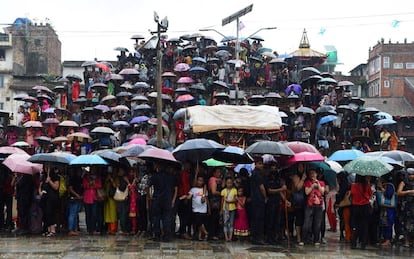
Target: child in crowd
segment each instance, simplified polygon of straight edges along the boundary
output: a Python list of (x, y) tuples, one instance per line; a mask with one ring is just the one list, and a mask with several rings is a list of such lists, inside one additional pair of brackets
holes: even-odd
[(243, 187), (239, 187), (237, 190), (236, 204), (237, 210), (235, 219), (234, 224), (234, 235), (240, 237), (245, 237), (249, 236), (249, 227), (247, 213), (245, 206), (246, 201), (246, 197), (244, 193)]
[(236, 212), (236, 203), (237, 191), (235, 187), (234, 189), (233, 183), (233, 179), (230, 177), (226, 177), (225, 186), (227, 187), (221, 191), (222, 201), (222, 206), (221, 207), (223, 219), (223, 228), (226, 242), (227, 241), (228, 242), (232, 241), (234, 221)]
[(206, 227), (207, 218), (207, 214), (209, 209), (207, 195), (207, 191), (204, 190), (204, 179), (202, 176), (198, 176), (196, 182), (196, 186), (191, 188), (188, 195), (184, 195), (179, 198), (182, 199), (192, 199), (192, 209), (195, 229), (198, 233), (198, 241), (206, 241), (208, 238), (208, 233)]

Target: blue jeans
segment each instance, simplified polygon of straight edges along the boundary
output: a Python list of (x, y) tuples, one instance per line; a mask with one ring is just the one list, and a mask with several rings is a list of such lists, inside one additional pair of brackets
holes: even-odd
[(80, 210), (82, 204), (81, 200), (70, 200), (68, 204), (68, 231), (76, 231), (78, 228), (78, 214)]

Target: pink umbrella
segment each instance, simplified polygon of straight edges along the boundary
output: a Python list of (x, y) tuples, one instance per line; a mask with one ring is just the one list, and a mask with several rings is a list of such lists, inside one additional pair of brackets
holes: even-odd
[(139, 71), (133, 68), (126, 68), (122, 69), (118, 74), (121, 75), (138, 75), (139, 73)]
[(17, 147), (6, 146), (2, 146), (1, 148), (0, 146), (0, 154), (2, 155), (19, 154), (28, 154), (25, 151)]
[(22, 125), (27, 128), (32, 127), (42, 128), (43, 126), (41, 122), (39, 121), (28, 121)]
[(187, 71), (191, 68), (190, 67), (188, 64), (184, 63), (179, 63), (174, 67), (174, 71), (182, 72)]
[(167, 72), (169, 71), (165, 72), (160, 76), (165, 77), (176, 77), (176, 75), (172, 72)]
[(291, 164), (299, 162), (310, 162), (325, 161), (325, 157), (320, 154), (321, 153), (303, 152), (299, 152), (301, 153), (297, 153), (293, 156), (288, 159), (288, 164)]
[(176, 160), (172, 153), (170, 151), (154, 147), (146, 150), (137, 156), (142, 159), (151, 161), (156, 162), (163, 162), (172, 163), (175, 165), (180, 165), (180, 162)]
[(316, 153), (320, 153), (316, 147), (311, 144), (305, 142), (297, 141), (291, 141), (286, 143), (286, 144), (294, 153), (307, 152)]
[(190, 84), (195, 82), (194, 81), (191, 77), (180, 77), (177, 81), (177, 83), (186, 83)]
[(42, 122), (44, 123), (42, 124), (58, 124), (61, 122), (56, 118), (48, 118)]
[(25, 174), (29, 174), (31, 175), (42, 170), (43, 166), (42, 164), (33, 163), (26, 160), (30, 158), (30, 155), (26, 154), (13, 154), (9, 156), (3, 161), (3, 165), (7, 166), (11, 171)]
[(194, 100), (194, 97), (192, 95), (188, 94), (183, 94), (185, 95), (181, 95), (176, 98), (175, 102), (181, 102), (190, 101)]
[(31, 88), (34, 90), (40, 91), (44, 91), (49, 93), (50, 93), (54, 92), (45, 86), (37, 85)]
[(149, 136), (145, 134), (135, 133), (137, 134), (133, 134), (130, 138), (131, 140), (137, 138), (141, 138), (145, 140), (145, 141), (149, 140)]
[(145, 140), (142, 138), (135, 138), (128, 142), (128, 145), (135, 144), (141, 145), (145, 145), (147, 144)]

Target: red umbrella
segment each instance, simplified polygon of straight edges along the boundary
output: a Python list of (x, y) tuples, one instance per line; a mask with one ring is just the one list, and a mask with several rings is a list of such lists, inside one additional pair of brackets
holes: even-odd
[(96, 63), (95, 66), (99, 68), (108, 73), (111, 71), (110, 68), (110, 67), (103, 63)]
[(316, 147), (308, 143), (299, 141), (291, 141), (286, 143), (286, 145), (295, 153), (305, 152), (318, 153), (318, 154), (320, 153)]
[(183, 102), (190, 101), (194, 100), (194, 97), (192, 95), (188, 94), (183, 94), (185, 95), (181, 95), (176, 98), (175, 102)]
[(325, 157), (320, 154), (321, 153), (303, 152), (299, 152), (301, 153), (296, 153), (294, 156), (290, 157), (287, 161), (288, 164), (291, 164), (299, 162), (312, 162), (325, 161)]

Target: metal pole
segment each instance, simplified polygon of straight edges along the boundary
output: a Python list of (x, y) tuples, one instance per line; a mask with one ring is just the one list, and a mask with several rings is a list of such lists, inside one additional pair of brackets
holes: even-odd
[(236, 22), (237, 25), (236, 26), (237, 31), (236, 35), (237, 39), (236, 37), (235, 56), (236, 62), (234, 70), (235, 70), (234, 78), (235, 88), (235, 105), (238, 105), (238, 101), (239, 83), (240, 79), (239, 77), (239, 73), (237, 69), (239, 65), (239, 53), (240, 49), (239, 30), (239, 25), (240, 27), (239, 21), (239, 17), (237, 17)]
[(157, 96), (156, 100), (157, 106), (157, 132), (156, 137), (157, 143), (157, 147), (161, 148), (162, 146), (163, 131), (162, 128), (162, 95), (161, 82), (162, 66), (162, 62), (161, 41), (161, 27), (158, 21), (157, 24), (157, 34), (158, 38), (157, 47), (157, 77), (156, 82)]

